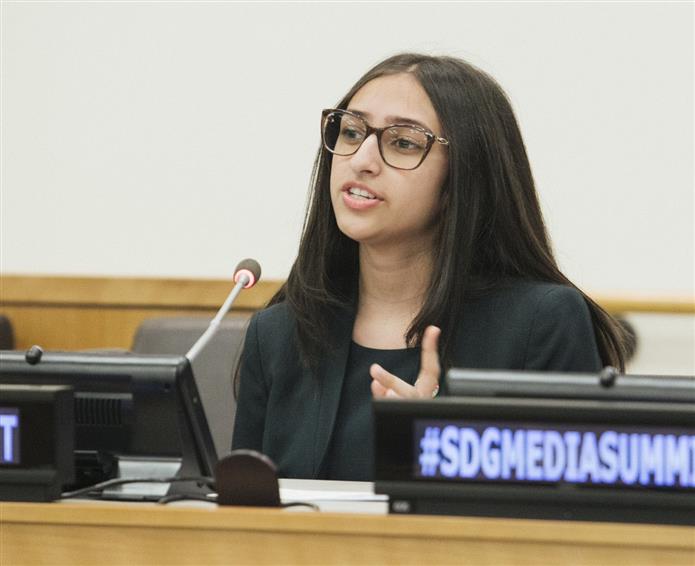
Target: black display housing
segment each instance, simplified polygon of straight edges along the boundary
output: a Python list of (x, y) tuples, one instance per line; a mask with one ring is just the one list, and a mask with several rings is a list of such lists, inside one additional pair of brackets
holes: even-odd
[[(50, 352), (44, 353), (38, 363), (29, 364), (22, 352), (2, 351), (0, 355), (0, 384), (66, 385), (74, 388), (74, 445), (75, 481), (63, 487), (70, 489), (84, 487), (108, 479), (137, 477), (212, 476), (217, 460), (215, 449), (190, 364), (185, 357), (170, 355), (152, 355)], [(108, 497), (131, 499), (152, 499), (164, 494), (169, 486), (150, 489), (142, 483), (105, 492)], [(201, 492), (200, 485), (192, 483), (175, 487), (168, 491)]]
[(4, 437), (0, 443), (3, 452), (9, 448), (9, 458), (0, 457), (0, 501), (51, 501), (59, 497), (63, 486), (74, 482), (74, 417), (73, 390), (70, 386), (13, 384), (0, 384), (0, 415), (14, 415), (16, 426), (1, 431)]
[(668, 378), (640, 376), (619, 376), (617, 389), (602, 388), (596, 375), (575, 374), (563, 382), (564, 374), (455, 370), (454, 379), (471, 379), (466, 384), (448, 382), (449, 390), (468, 395), (427, 400), (378, 400), (374, 401), (375, 423), (375, 492), (389, 494), (391, 512), (607, 521), (685, 524), (695, 524), (695, 488), (646, 488), (618, 485), (576, 485), (565, 482), (527, 483), (510, 481), (487, 482), (418, 477), (414, 430), (416, 421), (447, 421), (453, 423), (524, 423), (541, 428), (545, 426), (592, 427), (598, 430), (614, 427), (637, 427), (643, 430), (673, 430), (695, 436), (695, 379), (690, 377)]

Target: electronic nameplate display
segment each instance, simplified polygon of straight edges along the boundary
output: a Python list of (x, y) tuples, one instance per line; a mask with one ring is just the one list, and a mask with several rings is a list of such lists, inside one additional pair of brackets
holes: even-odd
[(21, 465), (20, 446), (20, 416), (18, 407), (3, 407), (0, 403), (0, 466)]
[[(511, 389), (513, 395), (505, 396), (499, 371), (495, 373), (495, 388), (474, 386), (475, 393), (465, 396), (413, 401), (375, 400), (375, 491), (390, 495), (390, 512), (448, 514), (683, 524), (695, 524), (695, 378), (672, 378), (670, 392), (655, 400), (649, 389), (640, 389), (629, 376), (621, 376), (629, 392), (624, 396), (613, 391), (607, 399), (594, 376), (590, 376), (597, 390), (593, 398), (587, 381), (574, 398), (572, 388), (557, 386), (552, 395), (543, 396), (538, 382), (534, 382), (535, 396), (522, 396), (518, 381)], [(553, 381), (563, 374), (547, 374)], [(509, 379), (516, 378), (515, 372), (506, 372)]]
[(545, 423), (541, 425), (510, 421), (492, 422), (418, 419), (413, 421), (414, 478), (453, 481), (462, 480), (492, 484), (541, 484), (613, 487), (643, 489), (695, 490), (695, 430), (686, 428), (615, 426), (598, 423), (589, 426), (566, 423)]
[(0, 384), (0, 501), (50, 501), (59, 497), (63, 484), (74, 479), (73, 447), (74, 441), (74, 419), (73, 388), (66, 386), (54, 385)]

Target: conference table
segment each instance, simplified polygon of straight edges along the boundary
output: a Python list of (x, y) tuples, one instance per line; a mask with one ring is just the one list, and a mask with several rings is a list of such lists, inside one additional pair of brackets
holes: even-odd
[(51, 503), (0, 502), (0, 565), (142, 565), (291, 564), (450, 564), (513, 565), (566, 564), (695, 565), (695, 527), (682, 526), (444, 516), (388, 515), (386, 501), (372, 494), (371, 484), (281, 480), (282, 501), (311, 500), (320, 507), (320, 512), (303, 507), (278, 508), (222, 507), (207, 502), (180, 502), (167, 505), (83, 500), (67, 500)]

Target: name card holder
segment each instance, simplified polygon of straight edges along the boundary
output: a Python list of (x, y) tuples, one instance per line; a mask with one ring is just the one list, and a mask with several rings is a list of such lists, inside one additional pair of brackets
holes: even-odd
[[(522, 391), (521, 382), (530, 376), (509, 375), (512, 385), (506, 386), (495, 373), (495, 387), (470, 386), (470, 395), (417, 401), (387, 400), (375, 401), (375, 492), (390, 495), (390, 512), (677, 524), (695, 525), (695, 378), (661, 378), (662, 391), (670, 388), (671, 393), (653, 396), (650, 388), (654, 379), (623, 377), (623, 384), (608, 396), (596, 385), (596, 393), (579, 383), (580, 376), (568, 377), (565, 388), (545, 397)], [(544, 379), (559, 380), (563, 376), (533, 376), (534, 388)]]
[(74, 483), (74, 395), (72, 387), (55, 385), (18, 385), (1, 383), (0, 388), (0, 501), (30, 501), (43, 502), (59, 499), (64, 484)]

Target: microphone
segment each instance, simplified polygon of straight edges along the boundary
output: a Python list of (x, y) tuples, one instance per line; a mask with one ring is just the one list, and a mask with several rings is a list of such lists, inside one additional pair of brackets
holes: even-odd
[(223, 304), (204, 332), (193, 345), (185, 355), (185, 356), (191, 364), (201, 351), (208, 343), (217, 332), (222, 321), (228, 312), (236, 298), (242, 289), (248, 289), (255, 285), (260, 278), (261, 274), (261, 268), (258, 262), (253, 259), (248, 258), (243, 260), (236, 266), (234, 276), (235, 285)]
[(248, 258), (241, 261), (236, 267), (234, 276), (234, 280), (237, 284), (244, 276), (248, 277), (247, 283), (244, 284), (243, 288), (247, 289), (252, 287), (260, 278), (261, 272), (261, 268), (258, 262), (253, 259)]

